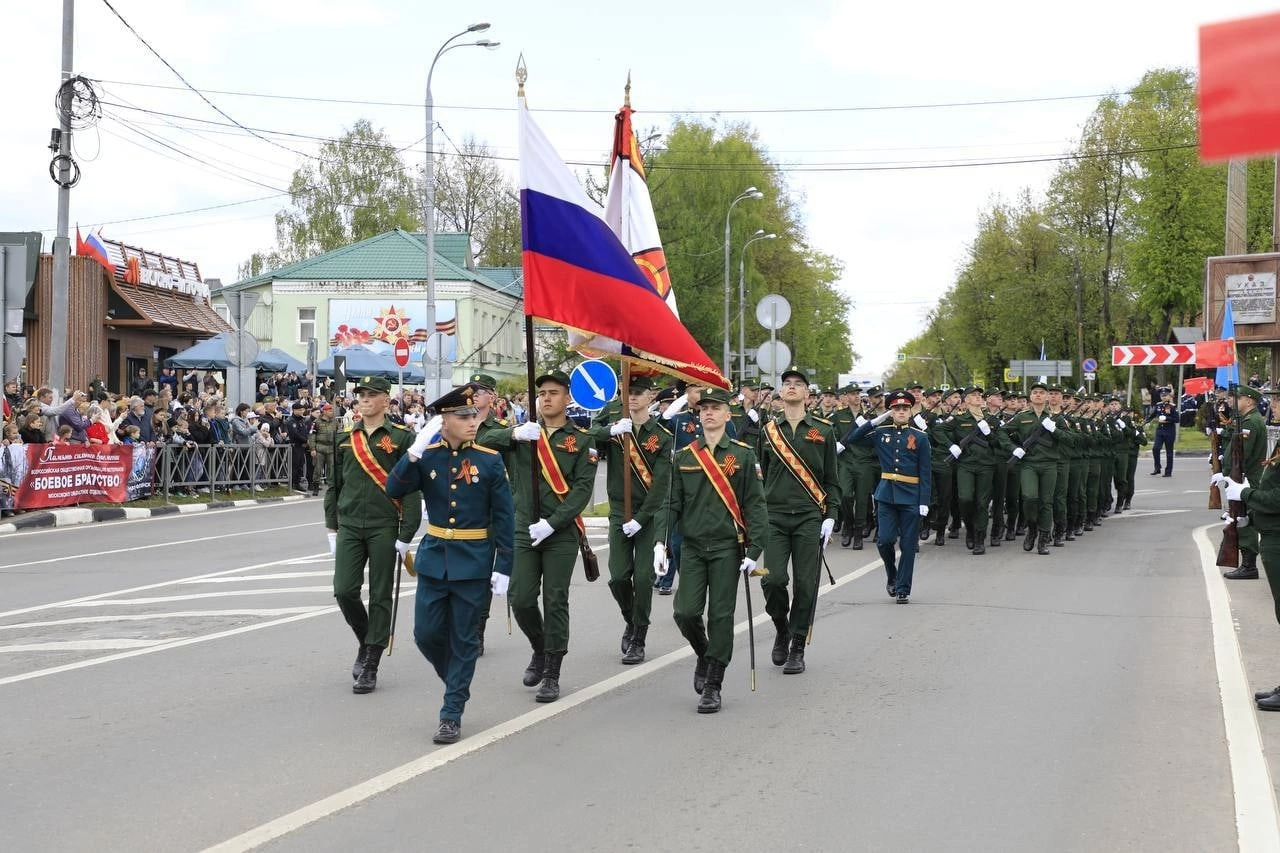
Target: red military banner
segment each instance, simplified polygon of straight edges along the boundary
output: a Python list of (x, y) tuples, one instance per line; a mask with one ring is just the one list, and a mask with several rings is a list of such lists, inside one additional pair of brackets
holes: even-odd
[(1187, 394), (1195, 395), (1207, 393), (1213, 390), (1214, 386), (1214, 380), (1210, 377), (1192, 377), (1183, 380), (1183, 391)]
[(1200, 368), (1212, 368), (1229, 366), (1236, 362), (1235, 340), (1232, 338), (1217, 340), (1203, 341), (1195, 344), (1195, 367)]
[(1280, 91), (1275, 84), (1280, 68), (1280, 12), (1207, 25), (1200, 27), (1199, 121), (1201, 158), (1206, 161), (1280, 152)]
[(16, 482), (16, 508), (31, 509), (72, 505), (88, 502), (102, 502), (121, 503), (127, 500), (127, 489), (133, 461), (133, 447), (129, 445), (58, 445), (34, 444), (25, 446), (27, 469)]

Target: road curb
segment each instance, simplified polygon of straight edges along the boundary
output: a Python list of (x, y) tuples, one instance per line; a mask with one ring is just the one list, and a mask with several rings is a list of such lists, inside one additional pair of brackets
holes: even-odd
[(207, 504), (172, 504), (149, 508), (117, 507), (84, 508), (77, 507), (39, 511), (18, 515), (0, 525), (0, 536), (21, 531), (53, 527), (64, 527), (109, 521), (138, 519), (181, 514), (192, 514), (230, 508), (239, 508), (303, 500), (307, 496), (299, 495), (284, 496), (256, 499), (211, 501)]

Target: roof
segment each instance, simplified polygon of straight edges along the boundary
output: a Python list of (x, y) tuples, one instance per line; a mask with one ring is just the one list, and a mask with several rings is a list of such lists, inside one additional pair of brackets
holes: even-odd
[(523, 298), (523, 271), (521, 267), (476, 267), (478, 272), (495, 283), (500, 291), (511, 294), (518, 299)]
[[(338, 249), (222, 287), (221, 291), (249, 289), (276, 281), (340, 281), (344, 280), (375, 281), (379, 280), (400, 281), (425, 279), (425, 235), (395, 229)], [(495, 290), (500, 290), (511, 281), (497, 282), (477, 270), (466, 268), (465, 262), (470, 250), (469, 235), (456, 233), (437, 233), (435, 241), (435, 273), (437, 279), (475, 282)]]
[(109, 322), (125, 326), (147, 323), (177, 331), (199, 334), (214, 334), (230, 330), (230, 326), (206, 301), (173, 291), (149, 287), (125, 284), (112, 279), (111, 283), (114, 293), (123, 299), (136, 315), (137, 319), (124, 316), (113, 317)]

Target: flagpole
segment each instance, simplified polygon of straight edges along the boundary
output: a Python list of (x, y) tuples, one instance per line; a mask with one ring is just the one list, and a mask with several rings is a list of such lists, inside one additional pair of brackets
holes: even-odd
[[(628, 430), (623, 437), (624, 454), (623, 469), (623, 493), (624, 507), (623, 517), (624, 521), (632, 521), (632, 493), (631, 454), (633, 449), (634, 437), (633, 430)], [(622, 363), (620, 396), (622, 401), (622, 418), (629, 418), (629, 396), (631, 364), (629, 360), (624, 359)]]
[[(528, 312), (528, 304), (526, 300), (525, 307), (526, 312), (525, 343), (528, 405), (527, 410), (530, 420), (537, 424), (537, 398), (533, 318)], [(536, 520), (541, 520), (540, 495), (539, 482), (542, 477), (540, 457), (535, 447), (531, 447), (531, 517)], [(518, 101), (523, 105), (525, 100), (524, 85), (527, 79), (527, 69), (522, 54), (518, 58), (516, 72)]]

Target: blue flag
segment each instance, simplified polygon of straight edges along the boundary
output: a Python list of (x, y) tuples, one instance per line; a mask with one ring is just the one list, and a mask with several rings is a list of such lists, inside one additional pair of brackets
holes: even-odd
[[(1234, 362), (1229, 366), (1216, 368), (1215, 383), (1218, 387), (1228, 388), (1233, 384), (1239, 384), (1239, 375), (1238, 362)], [(1234, 337), (1234, 325), (1232, 308), (1230, 299), (1226, 299), (1225, 304), (1222, 329), (1218, 339), (1223, 340)]]

